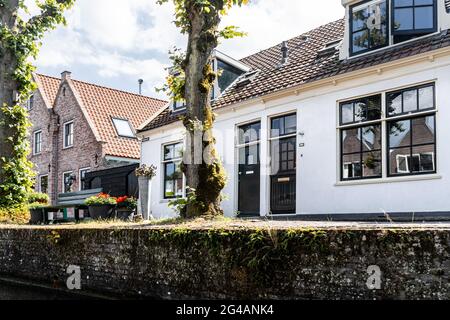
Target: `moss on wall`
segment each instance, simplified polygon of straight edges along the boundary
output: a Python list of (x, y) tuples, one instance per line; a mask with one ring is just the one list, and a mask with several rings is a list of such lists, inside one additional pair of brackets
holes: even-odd
[[(158, 298), (280, 298), (355, 299), (450, 299), (450, 230), (376, 230), (296, 229), (281, 230), (271, 229), (144, 229), (87, 229), (83, 230), (65, 229), (52, 230), (42, 229), (0, 229), (0, 274), (63, 285), (68, 276), (65, 272), (69, 265), (81, 266), (83, 289), (105, 293), (116, 293), (128, 296), (142, 296)], [(372, 265), (378, 265), (382, 272), (380, 290), (369, 290), (366, 284), (369, 276), (366, 269)]]

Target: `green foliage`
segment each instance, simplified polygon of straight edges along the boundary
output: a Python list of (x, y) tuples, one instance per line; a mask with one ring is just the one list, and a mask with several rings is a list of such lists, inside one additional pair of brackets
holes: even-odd
[(58, 24), (65, 23), (63, 12), (74, 4), (74, 0), (52, 0), (36, 1), (40, 13), (27, 20), (22, 19), (18, 13), (19, 9), (28, 12), (25, 2), (20, 0), (17, 7), (8, 7), (12, 1), (0, 0), (0, 8), (2, 13), (11, 15), (8, 20), (15, 21), (12, 25), (0, 22), (0, 59), (7, 57), (8, 64), (3, 76), (5, 82), (9, 82), (19, 95), (13, 98), (13, 105), (4, 104), (0, 106), (3, 120), (0, 125), (6, 127), (12, 134), (4, 139), (11, 147), (13, 154), (0, 158), (0, 163), (2, 170), (2, 183), (0, 187), (0, 207), (13, 207), (25, 203), (27, 194), (30, 190), (33, 183), (32, 179), (35, 175), (32, 169), (32, 165), (27, 159), (30, 148), (27, 139), (27, 129), (31, 126), (28, 120), (26, 110), (19, 105), (27, 100), (31, 92), (36, 89), (36, 85), (33, 81), (32, 74), (34, 68), (30, 62), (30, 58), (36, 58), (41, 44), (40, 40), (48, 30), (54, 29)]
[(48, 204), (49, 202), (49, 197), (48, 195), (43, 193), (31, 192), (27, 197), (27, 203), (30, 204), (35, 203)]
[(30, 125), (27, 115), (27, 111), (23, 107), (16, 105), (10, 107), (5, 104), (1, 109), (3, 116), (3, 121), (0, 122), (0, 126), (14, 128), (12, 136), (6, 137), (7, 141), (13, 146), (11, 157), (1, 157), (0, 161), (3, 171), (3, 182), (0, 186), (0, 207), (12, 207), (20, 205), (26, 202), (27, 196), (31, 189), (33, 182), (34, 173), (32, 169), (33, 165), (27, 158), (30, 148), (27, 138), (28, 132)]
[(102, 193), (101, 194), (87, 198), (85, 201), (85, 204), (89, 206), (98, 206), (109, 205), (113, 205), (113, 206), (117, 204), (117, 199), (106, 194)]
[(0, 208), (0, 224), (27, 224), (29, 221), (30, 217), (29, 210), (27, 206), (22, 206), (13, 208), (12, 207), (6, 208)]

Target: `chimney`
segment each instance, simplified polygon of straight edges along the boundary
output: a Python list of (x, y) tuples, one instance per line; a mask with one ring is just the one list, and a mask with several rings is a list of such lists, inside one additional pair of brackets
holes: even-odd
[(289, 50), (287, 41), (283, 41), (281, 46), (282, 58), (281, 65), (284, 65), (288, 63), (288, 56)]
[(61, 78), (63, 81), (66, 80), (70, 80), (71, 78), (71, 72), (69, 71), (65, 71), (61, 73)]
[(142, 95), (142, 85), (144, 81), (143, 79), (139, 79), (138, 81), (139, 87), (139, 95)]

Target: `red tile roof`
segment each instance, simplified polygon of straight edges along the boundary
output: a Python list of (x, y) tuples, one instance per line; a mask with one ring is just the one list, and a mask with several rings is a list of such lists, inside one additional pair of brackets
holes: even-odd
[[(254, 69), (259, 71), (254, 78), (241, 85), (236, 84), (228, 89), (217, 99), (213, 103), (213, 108), (219, 108), (286, 89), (313, 82), (319, 80), (381, 64), (422, 53), (450, 46), (450, 33), (446, 30), (438, 34), (433, 35), (400, 45), (383, 49), (370, 54), (346, 60), (339, 60), (339, 51), (334, 49), (322, 51), (327, 43), (344, 38), (344, 20), (342, 19), (322, 26), (292, 39), (288, 41), (289, 53), (289, 61), (286, 65), (280, 66), (281, 60), (281, 44), (252, 55), (240, 61)], [(150, 130), (179, 121), (179, 115), (173, 115), (168, 107), (140, 131)]]
[[(138, 140), (118, 136), (112, 121), (112, 118), (128, 119), (134, 129), (136, 129), (166, 105), (165, 101), (101, 86), (76, 80), (71, 81), (83, 107), (86, 111), (89, 118), (89, 122), (94, 126), (93, 130), (97, 132), (100, 140), (106, 142), (104, 146), (105, 154), (109, 156), (140, 159), (140, 144)], [(61, 80), (53, 77), (37, 74), (38, 82), (40, 82), (44, 93), (53, 106)]]

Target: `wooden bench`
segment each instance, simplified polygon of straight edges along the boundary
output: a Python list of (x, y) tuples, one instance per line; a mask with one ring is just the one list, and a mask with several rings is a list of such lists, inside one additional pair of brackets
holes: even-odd
[[(75, 218), (76, 221), (80, 221), (79, 212), (82, 209), (87, 210), (88, 208), (85, 204), (85, 200), (90, 197), (100, 194), (104, 190), (101, 188), (96, 189), (84, 190), (83, 191), (66, 193), (62, 193), (58, 195), (56, 205), (45, 208), (44, 217), (44, 222), (47, 223), (49, 222), (48, 213), (53, 212), (51, 213), (58, 212), (65, 209), (74, 208)], [(66, 216), (64, 220), (68, 220)], [(60, 220), (54, 219), (58, 221)]]

